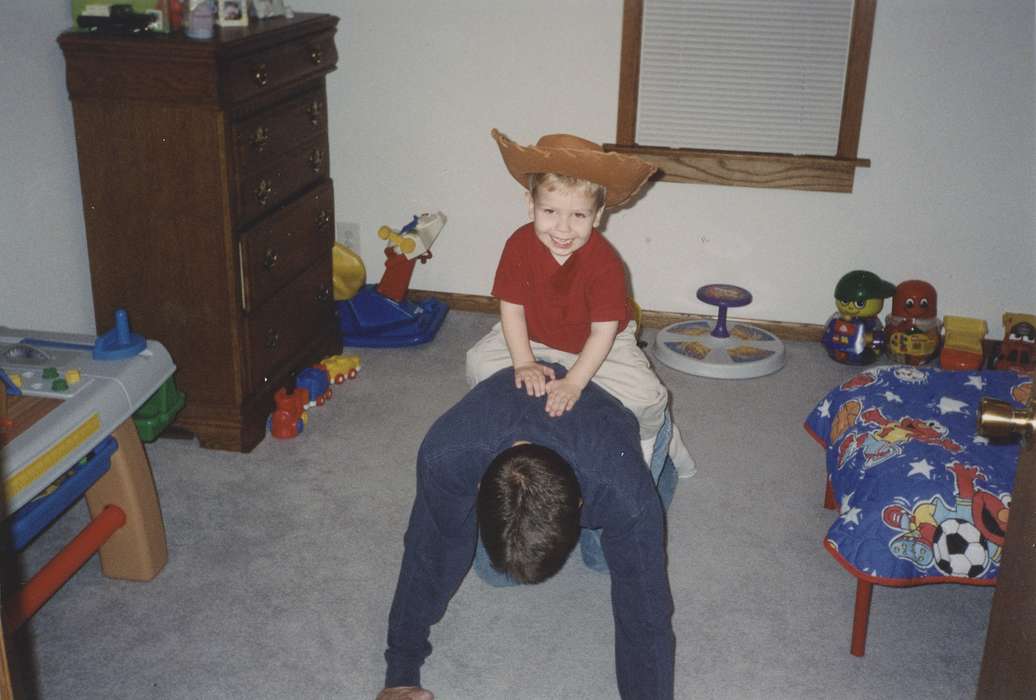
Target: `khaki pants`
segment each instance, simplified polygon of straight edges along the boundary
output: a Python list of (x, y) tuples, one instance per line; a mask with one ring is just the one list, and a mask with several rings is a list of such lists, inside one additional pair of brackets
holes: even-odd
[[(668, 391), (655, 374), (642, 350), (637, 346), (632, 323), (617, 335), (612, 348), (593, 381), (617, 399), (635, 415), (640, 426), (641, 441), (654, 439), (662, 425), (669, 400)], [(473, 386), (502, 368), (512, 367), (512, 360), (503, 335), (501, 324), (497, 323), (490, 332), (479, 341), (467, 352), (466, 367), (468, 384)], [(577, 354), (558, 350), (537, 342), (532, 342), (532, 352), (539, 362), (558, 363), (569, 369), (578, 358)]]

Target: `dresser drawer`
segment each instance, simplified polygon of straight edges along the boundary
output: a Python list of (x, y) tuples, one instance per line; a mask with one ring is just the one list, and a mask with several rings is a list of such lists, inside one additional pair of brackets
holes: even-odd
[(259, 114), (232, 125), (233, 141), (238, 172), (246, 172), (264, 168), (273, 160), (305, 141), (323, 134), (327, 129), (326, 96), (324, 89), (318, 88), (273, 106)]
[(328, 176), (329, 169), (327, 133), (295, 147), (271, 162), (265, 168), (249, 173), (238, 173), (235, 226), (246, 224), (274, 210), (300, 192)]
[(231, 59), (223, 70), (225, 94), (231, 102), (240, 102), (274, 92), (278, 88), (294, 82), (325, 74), (333, 69), (337, 61), (333, 30), (303, 36), (292, 42), (278, 45)]
[(332, 182), (328, 181), (318, 186), (262, 220), (250, 229), (242, 233), (239, 243), (242, 279), (242, 303), (246, 312), (260, 307), (271, 295), (300, 274), (316, 260), (329, 252), (335, 242), (332, 223), (334, 211)]
[(319, 333), (335, 323), (331, 298), (331, 277), (332, 271), (331, 252), (329, 247), (327, 254), (276, 294), (246, 319), (246, 329), (249, 346), (250, 368), (249, 377), (251, 390), (261, 389), (283, 366), (302, 350)]

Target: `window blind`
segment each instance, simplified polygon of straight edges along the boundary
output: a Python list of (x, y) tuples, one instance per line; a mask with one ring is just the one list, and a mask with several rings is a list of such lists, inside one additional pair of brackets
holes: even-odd
[(644, 0), (636, 133), (637, 143), (644, 146), (835, 156), (837, 149), (854, 0)]

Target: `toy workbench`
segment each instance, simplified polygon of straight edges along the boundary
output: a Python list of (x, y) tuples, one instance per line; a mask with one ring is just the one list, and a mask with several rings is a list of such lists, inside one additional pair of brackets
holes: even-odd
[[(164, 567), (167, 557), (165, 532), (151, 470), (131, 415), (171, 377), (176, 367), (163, 345), (129, 332), (124, 313), (111, 333), (99, 337), (41, 332), (0, 327), (0, 391), (6, 391), (4, 420), (0, 430), (0, 474), (3, 488), (5, 540), (19, 550), (84, 494), (93, 521), (14, 597), (4, 602), (4, 625), (9, 633), (36, 610), (56, 588), (37, 579), (63, 582), (95, 552), (100, 551), (102, 573), (112, 578), (149, 581)], [(64, 573), (55, 578), (54, 567)]]
[(21, 429), (2, 448), (0, 461), (8, 512), (14, 512), (42, 491), (105, 437), (111, 434), (171, 376), (175, 367), (167, 351), (157, 341), (146, 341), (142, 350), (128, 357), (113, 359), (94, 359), (97, 340), (91, 336), (45, 333), (0, 327), (0, 366), (11, 379), (20, 378), (16, 383), (24, 396), (50, 400), (32, 403), (35, 420), (18, 421), (15, 415), (11, 417)]

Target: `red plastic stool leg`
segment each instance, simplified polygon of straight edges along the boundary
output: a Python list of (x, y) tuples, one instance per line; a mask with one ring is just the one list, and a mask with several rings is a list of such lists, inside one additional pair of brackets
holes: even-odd
[(828, 478), (826, 482), (824, 501), (824, 506), (826, 509), (833, 510), (837, 509), (838, 505), (834, 496), (830, 478)]
[(851, 645), (851, 654), (858, 657), (864, 657), (873, 587), (872, 583), (859, 579), (857, 584)]

